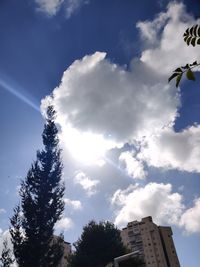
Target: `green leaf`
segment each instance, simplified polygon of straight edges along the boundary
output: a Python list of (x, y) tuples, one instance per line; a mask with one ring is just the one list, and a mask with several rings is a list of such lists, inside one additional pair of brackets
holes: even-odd
[(193, 35), (194, 29), (194, 27), (191, 27), (189, 31), (190, 35)]
[(168, 82), (169, 82), (173, 79), (178, 75), (180, 75), (178, 73), (174, 73), (169, 77)]
[(182, 73), (178, 75), (176, 79), (176, 87), (178, 87), (182, 77)]
[(190, 80), (191, 80), (195, 81), (195, 77), (193, 72), (192, 72), (190, 68), (186, 73), (186, 77)]
[(183, 36), (188, 36), (189, 34), (189, 28), (187, 28)]
[(197, 32), (197, 36), (200, 37), (200, 27), (199, 25)]
[(182, 73), (182, 69), (180, 67), (178, 68), (173, 72), (175, 72)]
[(193, 37), (191, 41), (192, 46), (194, 47), (196, 43), (196, 37)]
[(190, 35), (186, 41), (186, 42), (189, 47), (190, 43), (190, 42), (192, 38)]
[(193, 33), (196, 38), (198, 34), (197, 30), (198, 26), (197, 24), (194, 28), (194, 33)]
[(190, 65), (190, 66), (194, 66), (197, 65), (197, 61), (196, 61), (191, 64)]
[(189, 64), (185, 64), (187, 65), (180, 67), (185, 70), (189, 68)]

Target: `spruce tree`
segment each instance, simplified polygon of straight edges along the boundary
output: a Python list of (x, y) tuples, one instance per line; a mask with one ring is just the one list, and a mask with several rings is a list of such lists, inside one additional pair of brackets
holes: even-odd
[(0, 267), (11, 267), (11, 266), (14, 262), (14, 261), (11, 250), (8, 246), (8, 244), (7, 240), (4, 240), (3, 243), (3, 248), (0, 259)]
[(61, 152), (58, 146), (58, 130), (55, 124), (55, 112), (52, 106), (49, 106), (47, 110), (47, 117), (42, 136), (43, 138), (44, 149), (37, 152), (37, 156), (35, 161), (30, 168), (26, 177), (21, 183), (21, 187), (19, 192), (21, 199), (20, 203), (14, 210), (14, 214), (10, 221), (11, 221), (10, 233), (15, 257), (19, 267), (53, 267), (57, 265), (63, 253), (62, 238), (56, 240), (53, 236), (55, 223), (60, 219), (64, 208), (63, 196), (64, 194), (64, 186), (61, 180), (62, 171)]

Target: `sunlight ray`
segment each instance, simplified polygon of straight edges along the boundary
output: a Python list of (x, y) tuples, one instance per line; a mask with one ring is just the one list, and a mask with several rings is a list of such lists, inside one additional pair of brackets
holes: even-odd
[(39, 106), (38, 106), (34, 103), (27, 97), (20, 92), (20, 91), (16, 89), (16, 85), (13, 86), (4, 80), (5, 79), (0, 78), (0, 85), (2, 89), (4, 89), (15, 96), (26, 104), (28, 105), (37, 111), (40, 112)]

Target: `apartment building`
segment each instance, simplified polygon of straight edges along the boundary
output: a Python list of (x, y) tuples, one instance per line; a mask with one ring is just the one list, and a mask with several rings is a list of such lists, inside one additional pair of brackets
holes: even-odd
[(64, 242), (63, 246), (64, 246), (63, 256), (59, 263), (57, 267), (67, 267), (68, 265), (68, 260), (67, 262), (68, 257), (71, 253), (71, 244), (65, 241)]
[(180, 267), (179, 261), (177, 255), (172, 236), (173, 235), (172, 231), (170, 227), (157, 226), (153, 221), (151, 216), (143, 218), (141, 221), (135, 221), (129, 222), (127, 226), (121, 232), (122, 241), (134, 254), (143, 258), (145, 262), (146, 267)]
[[(68, 257), (71, 253), (71, 245), (70, 243), (63, 240), (63, 255), (58, 264), (57, 267), (67, 267), (68, 265)], [(60, 236), (58, 236), (54, 235), (53, 239), (56, 241), (58, 239), (60, 239)]]

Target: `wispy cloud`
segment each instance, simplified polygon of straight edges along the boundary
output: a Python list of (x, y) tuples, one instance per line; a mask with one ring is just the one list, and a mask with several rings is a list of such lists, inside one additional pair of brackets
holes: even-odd
[(181, 220), (180, 225), (185, 228), (186, 233), (190, 234), (191, 233), (195, 233), (200, 232), (200, 198), (198, 198), (194, 200), (194, 206), (186, 210), (182, 216)]
[(35, 1), (38, 6), (38, 10), (39, 10), (45, 13), (50, 16), (52, 16), (56, 15), (56, 14), (59, 10), (64, 1), (65, 0), (35, 0)]
[(144, 167), (143, 162), (142, 162), (134, 157), (133, 153), (132, 153), (128, 151), (121, 153), (121, 154), (119, 158), (120, 162), (125, 165), (126, 170), (129, 176), (134, 177), (132, 178), (143, 179), (146, 177), (147, 173), (144, 169)]
[(84, 5), (88, 4), (89, 2), (89, 0), (35, 0), (36, 5), (37, 3), (38, 9), (38, 10), (43, 12), (49, 16), (55, 16), (61, 8), (65, 9), (66, 11), (66, 18), (69, 18), (75, 13)]
[(98, 180), (94, 180), (89, 178), (86, 174), (80, 171), (78, 171), (77, 173), (76, 171), (74, 178), (74, 182), (75, 184), (79, 184), (86, 192), (88, 196), (91, 196), (97, 193), (97, 189), (96, 188), (99, 182)]
[(2, 208), (0, 210), (0, 214), (6, 213), (6, 210)]

